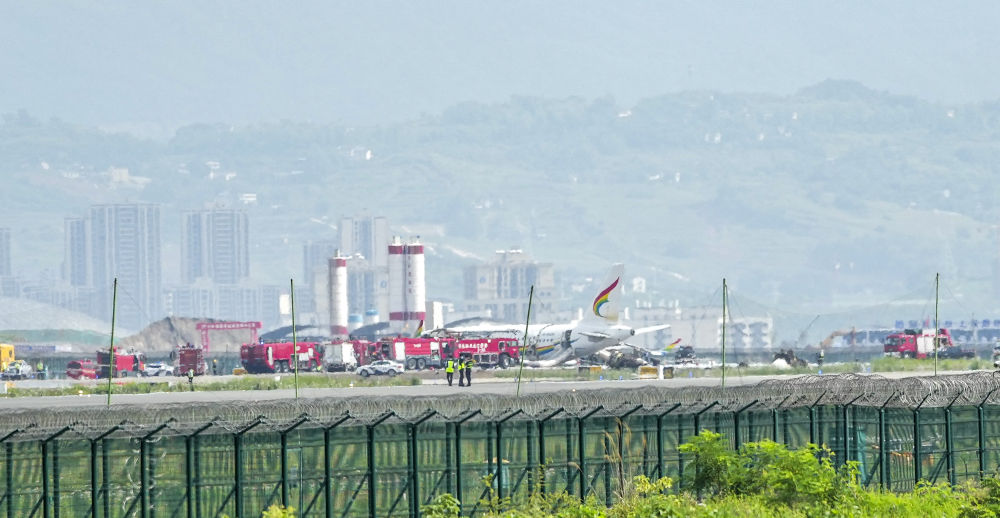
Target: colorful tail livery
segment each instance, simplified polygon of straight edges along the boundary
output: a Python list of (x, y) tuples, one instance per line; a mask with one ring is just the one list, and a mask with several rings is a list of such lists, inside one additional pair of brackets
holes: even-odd
[(612, 267), (604, 281), (600, 285), (602, 289), (594, 300), (592, 307), (592, 312), (596, 317), (610, 321), (617, 322), (619, 315), (620, 302), (622, 290), (622, 279), (624, 268), (623, 263), (616, 263)]
[(420, 320), (419, 324), (413, 336), (417, 338), (421, 337), (424, 331), (424, 320)]

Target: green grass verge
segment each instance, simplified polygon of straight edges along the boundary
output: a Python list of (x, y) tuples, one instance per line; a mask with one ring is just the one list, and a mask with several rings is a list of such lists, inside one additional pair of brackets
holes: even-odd
[[(907, 359), (891, 357), (874, 358), (871, 363), (873, 372), (925, 371), (933, 371), (935, 362), (932, 358), (922, 359)], [(993, 369), (992, 360), (975, 358), (971, 359), (938, 359), (938, 370), (948, 371), (961, 370), (974, 370)]]
[[(291, 389), (295, 387), (294, 375), (265, 375), (243, 376), (224, 381), (210, 382), (197, 382), (190, 386), (185, 378), (178, 377), (169, 381), (155, 382), (114, 380), (112, 384), (112, 394), (132, 394), (168, 392), (205, 391), (235, 391)], [(393, 377), (384, 376), (365, 378), (350, 376), (334, 376), (310, 373), (298, 375), (298, 388), (345, 388), (351, 386), (359, 387), (419, 385), (423, 382), (419, 377), (412, 375), (404, 375)], [(51, 388), (25, 388), (11, 387), (3, 397), (46, 396), (107, 394), (108, 386), (106, 382), (99, 382), (93, 385), (79, 384), (67, 387)]]

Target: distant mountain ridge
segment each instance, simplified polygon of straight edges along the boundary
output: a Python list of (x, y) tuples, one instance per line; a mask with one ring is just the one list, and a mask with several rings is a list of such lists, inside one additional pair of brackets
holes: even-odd
[[(462, 294), (460, 266), (469, 262), (447, 248), (488, 256), (492, 250), (515, 245), (565, 271), (564, 281), (596, 274), (611, 262), (625, 261), (628, 274), (646, 277), (655, 293), (645, 295), (653, 303), (687, 297), (695, 300), (724, 275), (736, 289), (773, 303), (835, 305), (846, 300), (882, 300), (911, 290), (938, 271), (953, 280), (971, 304), (996, 308), (993, 267), (998, 247), (993, 227), (999, 219), (995, 182), (1000, 164), (1000, 103), (948, 105), (873, 90), (853, 81), (831, 80), (803, 88), (793, 95), (735, 94), (701, 91), (659, 96), (622, 107), (612, 99), (514, 97), (503, 103), (466, 103), (408, 122), (367, 128), (293, 122), (246, 125), (203, 124), (181, 127), (169, 141), (145, 140), (57, 121), (41, 121), (24, 112), (5, 115), (0, 130), (0, 187), (11, 196), (8, 224), (17, 245), (14, 263), (58, 270), (63, 216), (81, 215), (89, 204), (130, 200), (163, 203), (164, 265), (176, 269), (179, 236), (175, 228), (182, 210), (213, 204), (247, 207), (251, 218), (254, 278), (278, 284), (301, 273), (301, 243), (331, 237), (340, 215), (386, 215), (394, 227), (434, 229), (420, 236), (435, 251), (428, 259), (429, 296), (457, 300)], [(148, 186), (114, 180), (110, 167), (128, 168), (129, 174), (150, 179)], [(663, 272), (679, 272), (688, 282)], [(257, 201), (244, 205), (248, 193)]]

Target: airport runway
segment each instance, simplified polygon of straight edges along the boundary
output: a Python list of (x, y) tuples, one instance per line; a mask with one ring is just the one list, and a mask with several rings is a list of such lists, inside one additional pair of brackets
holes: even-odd
[[(471, 387), (449, 386), (440, 379), (425, 380), (422, 385), (341, 388), (311, 388), (298, 390), (300, 398), (412, 397), (446, 397), (457, 394), (483, 394), (514, 395), (518, 389), (513, 379), (484, 378), (480, 381), (475, 380)], [(273, 390), (172, 392), (112, 395), (112, 405), (138, 405), (147, 407), (153, 405), (187, 403), (203, 403), (237, 401), (270, 401), (294, 398), (294, 389)], [(719, 386), (720, 378), (695, 378), (679, 377), (664, 380), (544, 381), (524, 381), (520, 387), (520, 394), (535, 394), (561, 391), (636, 388), (651, 386), (669, 388)], [(107, 404), (107, 395), (86, 395), (82, 396), (61, 396), (0, 398), (0, 409), (49, 409), (103, 406)], [(726, 386), (752, 385), (764, 380), (789, 379), (797, 376), (769, 376), (731, 376), (726, 378)], [(930, 372), (895, 372), (876, 374), (888, 378), (899, 378), (915, 376), (931, 376)], [(941, 372), (941, 375), (964, 374), (972, 371)], [(25, 382), (16, 383), (34, 386), (47, 382)], [(61, 380), (51, 380), (52, 385)]]

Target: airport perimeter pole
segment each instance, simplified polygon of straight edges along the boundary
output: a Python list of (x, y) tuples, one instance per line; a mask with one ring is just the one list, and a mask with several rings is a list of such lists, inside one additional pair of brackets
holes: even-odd
[[(114, 374), (113, 365), (115, 365), (114, 336), (115, 316), (117, 289), (117, 277), (115, 277), (113, 284), (113, 298), (112, 305), (111, 328), (110, 343), (109, 347), (108, 374), (107, 405), (109, 407), (111, 403), (112, 385), (112, 378)], [(98, 365), (98, 369), (100, 369), (100, 365)]]
[(721, 388), (725, 389), (726, 361), (726, 351), (725, 347), (726, 343), (726, 327), (727, 297), (727, 288), (726, 279), (723, 277), (723, 283), (722, 294), (723, 298), (722, 319), (722, 360), (721, 383)]
[(521, 375), (523, 371), (523, 367), (525, 352), (527, 346), (528, 334), (528, 330), (530, 322), (530, 317), (533, 295), (533, 285), (531, 285), (529, 292), (529, 298), (525, 330), (522, 340), (519, 352), (520, 365), (517, 380), (516, 397), (519, 397), (519, 392), (521, 380)]
[(938, 376), (938, 360), (939, 336), (940, 330), (938, 320), (939, 285), (939, 280), (940, 274), (936, 272), (935, 283), (935, 323), (934, 346), (934, 376)]
[(298, 399), (298, 384), (299, 362), (299, 356), (297, 348), (296, 328), (295, 324), (294, 283), (293, 279), (290, 279), (290, 294), (291, 316), (292, 324), (293, 346), (292, 356), (295, 362), (294, 381), (295, 399)]

